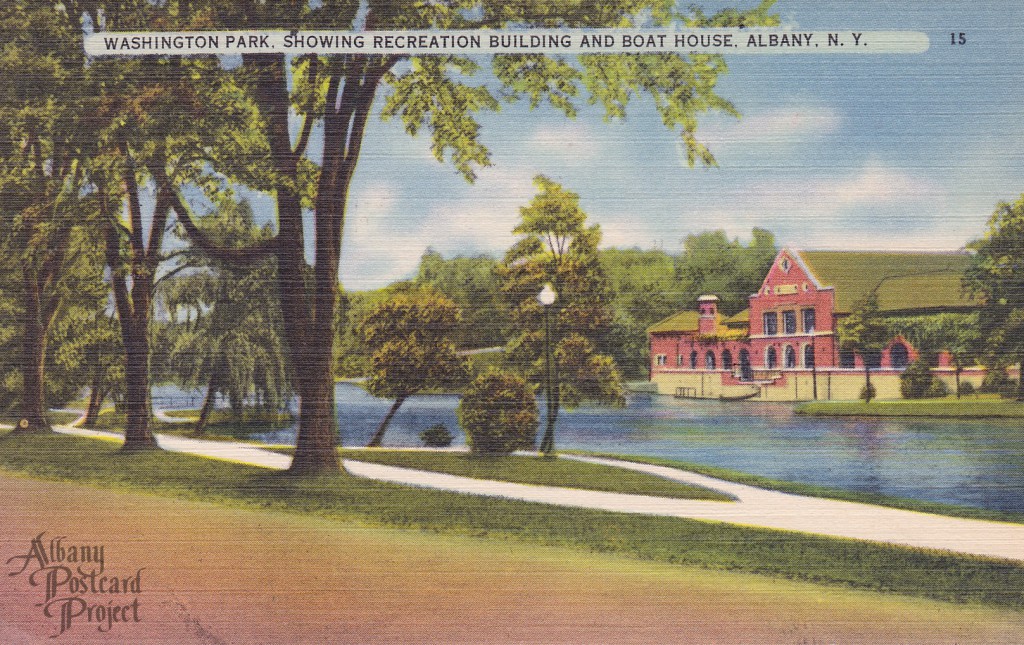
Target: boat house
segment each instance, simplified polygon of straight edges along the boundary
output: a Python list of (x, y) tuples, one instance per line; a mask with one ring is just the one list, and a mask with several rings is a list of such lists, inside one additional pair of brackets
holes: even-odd
[[(882, 316), (913, 316), (947, 312), (971, 312), (980, 304), (963, 290), (961, 280), (970, 257), (964, 253), (927, 253), (803, 251), (784, 249), (778, 253), (759, 290), (749, 296), (749, 308), (729, 317), (718, 312), (718, 297), (712, 294), (700, 296), (697, 310), (678, 313), (649, 327), (651, 381), (657, 385), (659, 393), (696, 398), (795, 401), (821, 399), (856, 400), (864, 384), (864, 356), (841, 349), (837, 333), (839, 320), (849, 315), (866, 296), (874, 291)], [(918, 350), (902, 336), (892, 337), (879, 354), (866, 356), (878, 398), (900, 398), (899, 375), (918, 355)], [(948, 385), (954, 379), (948, 353), (942, 352), (934, 373)], [(966, 370), (961, 378), (980, 386), (985, 370), (978, 368)]]

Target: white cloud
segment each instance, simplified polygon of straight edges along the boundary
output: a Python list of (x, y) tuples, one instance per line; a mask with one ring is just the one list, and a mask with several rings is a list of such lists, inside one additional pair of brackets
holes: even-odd
[(810, 107), (786, 107), (745, 116), (738, 120), (720, 121), (710, 124), (698, 132), (698, 138), (713, 151), (727, 151), (737, 146), (760, 145), (789, 146), (836, 132), (843, 121), (839, 112), (832, 108), (808, 106)]

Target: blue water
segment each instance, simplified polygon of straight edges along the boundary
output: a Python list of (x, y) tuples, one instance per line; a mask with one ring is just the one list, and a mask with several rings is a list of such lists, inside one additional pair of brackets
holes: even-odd
[[(740, 403), (682, 400), (667, 397), (632, 396), (625, 408), (586, 407), (561, 413), (556, 432), (556, 446), (613, 453), (663, 457), (734, 469), (778, 479), (998, 510), (1024, 512), (1024, 433), (1020, 421), (829, 419), (795, 416), (790, 404)], [(407, 400), (391, 423), (384, 441), (386, 446), (419, 446), (418, 433), (436, 423), (444, 423), (456, 438), (454, 445), (465, 444), (454, 413), (459, 398), (453, 395), (416, 396)], [(392, 402), (372, 397), (357, 385), (337, 384), (337, 403), (343, 446), (364, 446)], [(154, 388), (154, 405), (165, 409), (198, 407), (202, 399), (198, 393), (186, 393), (171, 387)], [(263, 441), (294, 443), (295, 428), (252, 437)]]

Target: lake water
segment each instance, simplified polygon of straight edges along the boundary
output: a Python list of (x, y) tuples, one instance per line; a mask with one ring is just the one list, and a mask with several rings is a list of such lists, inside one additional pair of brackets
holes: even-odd
[[(669, 458), (734, 469), (777, 479), (999, 510), (1024, 512), (1024, 430), (1019, 420), (1001, 421), (842, 419), (811, 418), (794, 415), (790, 404), (677, 400), (671, 397), (638, 395), (630, 397), (626, 408), (585, 407), (561, 413), (556, 430), (556, 447)], [(459, 398), (453, 395), (416, 396), (407, 400), (391, 423), (384, 441), (385, 446), (420, 446), (419, 432), (436, 423), (443, 423), (456, 438), (454, 445), (465, 444), (454, 413)], [(372, 397), (356, 385), (340, 383), (337, 387), (338, 414), (344, 446), (364, 446), (392, 402)], [(184, 392), (172, 387), (154, 387), (154, 404), (162, 409), (197, 408), (202, 402), (201, 394)], [(269, 442), (294, 443), (295, 428), (252, 437)]]

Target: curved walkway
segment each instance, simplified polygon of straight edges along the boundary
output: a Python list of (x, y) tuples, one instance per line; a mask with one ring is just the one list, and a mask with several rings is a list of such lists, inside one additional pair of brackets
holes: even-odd
[[(1024, 562), (1024, 525), (935, 515), (858, 503), (788, 494), (726, 481), (673, 468), (612, 459), (562, 455), (563, 458), (639, 471), (675, 481), (707, 487), (736, 497), (736, 502), (685, 500), (492, 481), (348, 460), (344, 461), (345, 470), (356, 476), (402, 484), (468, 494), (492, 496), (525, 501), (609, 511), (696, 519), (933, 549)], [(290, 456), (238, 442), (194, 439), (158, 434), (158, 444), (166, 450), (276, 469), (286, 469), (290, 464)], [(120, 440), (120, 435), (63, 426), (54, 430), (67, 434), (89, 437)]]

